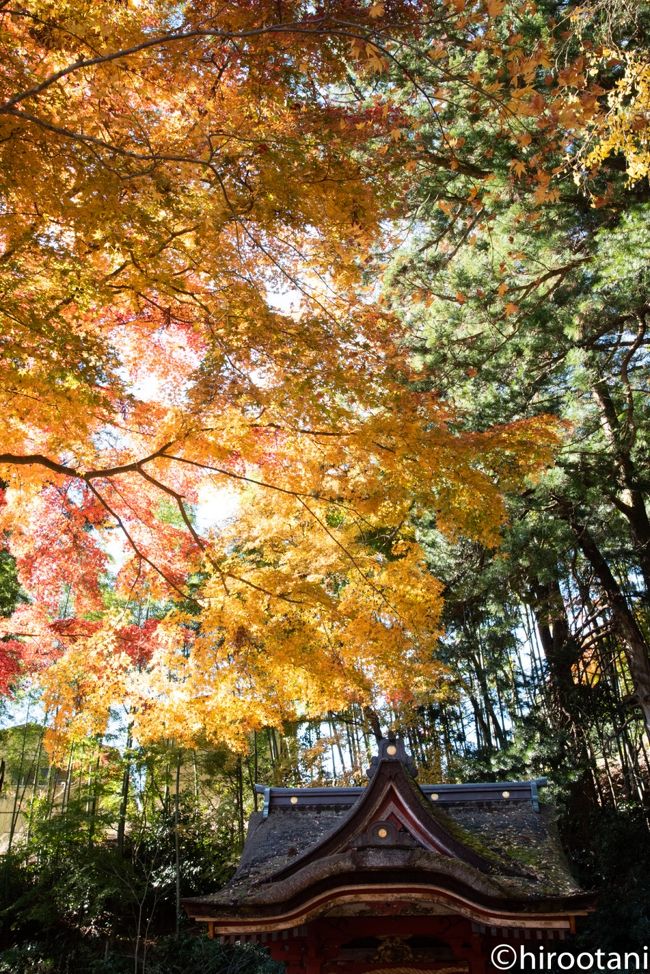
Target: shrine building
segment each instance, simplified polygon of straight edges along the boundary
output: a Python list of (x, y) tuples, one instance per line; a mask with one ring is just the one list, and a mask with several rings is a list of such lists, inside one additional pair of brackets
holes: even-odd
[(239, 867), (231, 882), (216, 893), (184, 900), (186, 912), (224, 942), (254, 942), (267, 947), (273, 958), (286, 964), (287, 974), (414, 974), (426, 971), (441, 974), (485, 974), (493, 969), (489, 959), (495, 945), (543, 944), (548, 949), (575, 929), (576, 918), (593, 910), (593, 897), (581, 891), (569, 873), (555, 827), (552, 808), (540, 802), (538, 790), (546, 780), (473, 784), (417, 785), (415, 768), (400, 739), (382, 739), (365, 787), (256, 788), (264, 798), (263, 810), (252, 815)]

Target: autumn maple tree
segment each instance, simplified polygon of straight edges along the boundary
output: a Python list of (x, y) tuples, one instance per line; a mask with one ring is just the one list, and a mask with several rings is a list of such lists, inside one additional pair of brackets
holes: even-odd
[[(174, 3), (164, 0), (105, 4), (52, 1), (0, 5), (1, 300), (3, 419), (0, 472), (7, 487), (1, 523), (27, 599), (7, 621), (5, 651), (29, 670), (42, 670), (48, 704), (61, 726), (92, 733), (104, 724), (111, 700), (125, 700), (140, 738), (207, 734), (237, 745), (253, 727), (379, 697), (406, 705), (445, 687), (444, 671), (435, 658), (442, 591), (423, 563), (413, 525), (420, 511), (434, 511), (440, 529), (494, 545), (504, 516), (502, 490), (516, 489), (548, 460), (559, 428), (544, 415), (472, 432), (411, 370), (398, 319), (377, 296), (376, 279), (385, 256), (403, 236), (414, 179), (447, 180), (439, 205), (470, 242), (489, 222), (489, 201), (502, 185), (489, 153), (454, 135), (446, 117), (457, 108), (479, 115), (512, 157), (508, 180), (540, 205), (553, 197), (557, 155), (602, 111), (585, 66), (573, 61), (560, 71), (548, 58), (553, 39), (515, 26), (539, 16), (532, 4), (487, 3), (335, 0), (319, 8), (303, 2)], [(135, 632), (131, 607), (144, 599), (155, 607), (155, 622)], [(227, 489), (236, 501), (226, 521), (210, 510)], [(115, 572), (110, 569), (117, 536), (123, 543)], [(461, 307), (468, 298), (461, 290), (445, 298)]]

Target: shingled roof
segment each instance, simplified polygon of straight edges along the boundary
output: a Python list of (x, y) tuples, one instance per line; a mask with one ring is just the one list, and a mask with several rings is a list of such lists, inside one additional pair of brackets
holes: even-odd
[(359, 912), (380, 888), (419, 901), (418, 909), (453, 910), (480, 922), (507, 925), (516, 917), (537, 917), (544, 925), (553, 924), (553, 917), (585, 913), (590, 899), (579, 890), (568, 869), (556, 831), (552, 808), (539, 803), (538, 789), (545, 781), (419, 786), (413, 775), (414, 769), (400, 741), (383, 740), (366, 788), (264, 789), (264, 809), (252, 816), (241, 861), (232, 882), (216, 893), (183, 901), (189, 915), (216, 923), (224, 930), (246, 929), (252, 922), (270, 929), (301, 921), (337, 899), (353, 899)]

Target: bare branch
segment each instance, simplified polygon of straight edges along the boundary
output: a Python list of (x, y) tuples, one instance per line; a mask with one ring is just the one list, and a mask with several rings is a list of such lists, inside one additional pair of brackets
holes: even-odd
[(166, 583), (184, 599), (187, 599), (200, 605), (200, 601), (190, 593), (184, 591), (158, 566), (142, 552), (125, 525), (123, 520), (119, 515), (99, 492), (92, 483), (88, 482), (89, 488), (109, 514), (113, 517), (127, 539), (133, 550), (141, 560), (145, 562), (158, 574), (164, 579)]

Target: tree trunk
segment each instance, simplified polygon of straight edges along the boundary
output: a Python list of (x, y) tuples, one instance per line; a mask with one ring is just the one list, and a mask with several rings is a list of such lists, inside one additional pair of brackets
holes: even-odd
[(35, 765), (32, 786), (31, 798), (29, 808), (29, 812), (26, 836), (26, 841), (29, 845), (33, 825), (34, 811), (38, 789), (45, 728), (43, 725), (39, 739), (35, 760)]
[(586, 526), (572, 513), (566, 513), (564, 516), (574, 532), (578, 545), (594, 570), (602, 588), (606, 594), (610, 605), (613, 621), (627, 648), (626, 655), (635, 691), (627, 702), (640, 706), (646, 726), (650, 734), (650, 654), (648, 645), (618, 583), (614, 577), (606, 560)]
[(368, 706), (363, 708), (363, 714), (372, 733), (377, 744), (381, 741), (383, 736), (378, 715), (374, 708)]
[(239, 844), (241, 849), (243, 847), (245, 834), (244, 809), (244, 799), (243, 776), (242, 759), (238, 756), (237, 765), (237, 803)]
[(179, 832), (180, 820), (180, 787), (181, 765), (181, 752), (179, 751), (177, 756), (175, 784), (174, 817), (174, 840), (175, 862), (175, 903), (176, 907), (175, 920), (175, 935), (178, 940), (180, 934), (181, 902), (180, 859), (180, 836)]
[(628, 521), (634, 549), (634, 555), (643, 576), (646, 593), (650, 593), (650, 521), (646, 508), (644, 495), (630, 451), (631, 438), (634, 434), (633, 429), (628, 433), (621, 429), (621, 424), (605, 378), (600, 377), (594, 383), (592, 389), (593, 397), (599, 408), (601, 419), (601, 427), (612, 452), (614, 463), (618, 472), (620, 494), (615, 500), (616, 506)]
[(25, 791), (25, 787), (21, 790), (23, 783), (24, 769), (29, 723), (31, 701), (29, 701), (27, 709), (21, 744), (20, 763), (17, 771), (16, 782), (16, 787), (14, 792), (7, 848), (7, 853), (11, 852), (17, 826), (22, 806), (22, 801)]
[(536, 622), (539, 636), (549, 670), (551, 689), (555, 704), (563, 722), (568, 722), (574, 725), (580, 725), (580, 716), (576, 711), (576, 687), (573, 675), (573, 666), (580, 660), (581, 650), (571, 632), (559, 582), (555, 578), (544, 583), (534, 580), (531, 586), (532, 601), (531, 606)]
[(548, 667), (552, 703), (550, 715), (558, 730), (568, 732), (568, 740), (560, 742), (561, 753), (565, 763), (580, 770), (580, 776), (567, 786), (569, 815), (577, 823), (586, 822), (594, 805), (598, 805), (599, 797), (596, 785), (595, 762), (589, 746), (580, 705), (580, 687), (576, 685), (573, 675), (573, 665), (580, 659), (581, 649), (572, 633), (559, 581), (554, 578), (543, 583), (535, 579), (531, 586), (533, 597), (531, 607)]
[[(470, 651), (468, 657), (472, 664), (481, 693), (483, 708), (491, 725), (498, 744), (499, 748), (505, 749), (508, 743), (506, 734), (497, 716), (493, 705), (485, 672), (477, 655)], [(490, 739), (490, 746), (493, 747), (492, 742), (492, 733), (488, 731), (488, 735)]]
[(118, 817), (117, 834), (117, 847), (120, 857), (124, 854), (126, 824), (128, 806), (128, 802), (130, 786), (130, 775), (131, 767), (129, 754), (132, 743), (131, 731), (129, 727), (127, 734), (125, 753), (125, 765), (122, 782)]

